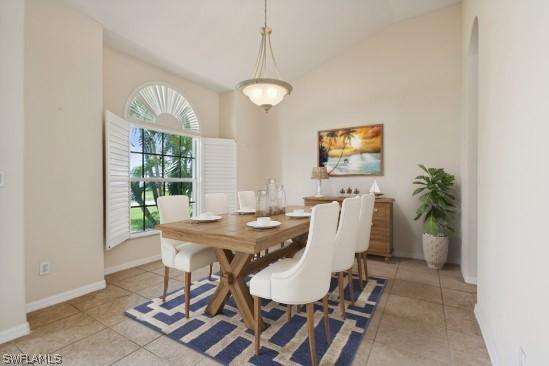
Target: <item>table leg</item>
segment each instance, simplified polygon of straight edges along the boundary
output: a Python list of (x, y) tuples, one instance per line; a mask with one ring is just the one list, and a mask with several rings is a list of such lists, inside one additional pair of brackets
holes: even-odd
[(236, 253), (234, 256), (231, 251), (220, 249), (216, 249), (217, 257), (224, 275), (220, 278), (220, 282), (205, 311), (212, 316), (221, 313), (225, 303), (229, 296), (233, 295), (237, 307), (246, 326), (253, 329), (254, 325), (253, 310), (253, 302), (248, 288), (245, 283), (245, 270), (250, 263), (253, 255), (245, 253)]

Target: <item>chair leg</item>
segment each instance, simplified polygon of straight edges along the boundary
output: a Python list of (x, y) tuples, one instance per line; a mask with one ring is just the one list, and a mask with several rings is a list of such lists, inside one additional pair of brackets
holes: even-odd
[(254, 322), (255, 330), (254, 328), (255, 338), (255, 354), (259, 356), (260, 346), (261, 324), (261, 305), (260, 298), (256, 296), (253, 297), (254, 301)]
[(351, 299), (351, 304), (353, 305), (355, 304), (354, 295), (354, 287), (352, 273), (352, 268), (349, 268), (347, 272), (348, 274), (349, 288)]
[(213, 264), (210, 264), (209, 267), (209, 274), (208, 278), (210, 282), (211, 280), (212, 272)]
[(329, 321), (328, 300), (328, 294), (326, 294), (323, 298), (322, 303), (323, 301), (323, 313), (325, 326), (326, 340), (328, 344), (331, 344), (330, 325)]
[(307, 319), (307, 323), (309, 343), (311, 360), (311, 365), (316, 366), (317, 364), (316, 346), (314, 330), (314, 303), (308, 303), (306, 305)]
[(184, 280), (185, 292), (185, 316), (188, 320), (190, 312), (189, 311), (190, 307), (191, 289), (190, 291), (191, 283), (191, 272), (185, 272), (184, 276), (185, 282)]
[(339, 298), (339, 302), (341, 313), (342, 319), (346, 319), (345, 305), (344, 298), (344, 285), (343, 272), (338, 272), (338, 278)]
[(364, 286), (363, 267), (363, 264), (361, 258), (361, 253), (356, 253), (355, 256), (357, 262), (358, 268), (359, 280), (360, 288), (362, 289)]
[(367, 260), (367, 254), (368, 253), (365, 252), (361, 253), (362, 258), (364, 267), (365, 274), (365, 278), (366, 282), (368, 281), (368, 277)]
[(287, 305), (287, 322), (290, 322), (291, 321), (292, 313), (292, 305)]
[(165, 266), (164, 276), (164, 280), (163, 297), (163, 302), (167, 301), (166, 300), (167, 292), (168, 288), (169, 276), (169, 267)]

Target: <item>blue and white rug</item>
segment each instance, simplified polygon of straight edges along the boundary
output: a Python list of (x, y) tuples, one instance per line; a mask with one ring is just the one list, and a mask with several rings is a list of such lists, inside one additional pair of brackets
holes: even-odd
[[(210, 282), (207, 277), (193, 283), (191, 289), (190, 320), (184, 317), (184, 298), (183, 289), (177, 290), (168, 295), (164, 304), (159, 297), (126, 311), (127, 316), (225, 365), (310, 365), (310, 358), (307, 334), (305, 307), (298, 314), (293, 306), (291, 321), (287, 323), (286, 306), (270, 301), (265, 300), (262, 305), (262, 315), (267, 327), (262, 333), (260, 356), (254, 356), (254, 331), (245, 328), (232, 297), (227, 301), (222, 314), (212, 317), (204, 313), (206, 307), (216, 288), (218, 278), (216, 274)], [(332, 342), (328, 348), (325, 337), (321, 301), (315, 305), (315, 329), (316, 347), (319, 363), (327, 365), (351, 365), (366, 330), (369, 324), (387, 282), (385, 278), (371, 277), (364, 288), (360, 293), (358, 278), (353, 279), (356, 300), (354, 306), (349, 303), (350, 295), (347, 282), (345, 292), (347, 311), (346, 321), (342, 320), (339, 309), (337, 279), (333, 276), (329, 296), (330, 327)]]

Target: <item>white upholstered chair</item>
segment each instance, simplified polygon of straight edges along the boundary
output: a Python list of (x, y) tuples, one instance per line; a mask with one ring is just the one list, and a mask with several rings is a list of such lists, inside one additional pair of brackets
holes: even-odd
[(327, 341), (331, 343), (330, 338), (328, 311), (328, 299), (327, 294), (329, 290), (330, 284), (339, 206), (336, 202), (313, 206), (307, 243), (302, 256), (298, 259), (284, 259), (274, 263), (253, 276), (250, 282), (250, 291), (254, 298), (255, 342), (255, 352), (259, 355), (260, 343), (260, 337), (262, 326), (260, 298), (271, 299), (277, 302), (289, 305), (296, 304), (306, 304), (309, 342), (312, 364), (316, 366), (317, 362), (314, 332), (314, 302), (322, 299), (324, 308), (324, 319)]
[(215, 215), (225, 214), (229, 212), (228, 203), (228, 199), (227, 194), (223, 193), (211, 193), (209, 194), (205, 194), (205, 211), (211, 213)]
[(347, 271), (349, 285), (349, 289), (351, 297), (351, 303), (354, 303), (354, 293), (352, 277), (352, 268), (354, 261), (356, 246), (356, 240), (358, 232), (358, 227), (361, 201), (360, 197), (346, 198), (342, 204), (341, 214), (339, 220), (339, 225), (336, 236), (335, 243), (335, 251), (333, 260), (332, 271), (338, 275), (338, 283), (340, 307), (343, 319), (346, 319), (344, 297), (344, 279), (343, 274)]
[(357, 261), (359, 274), (360, 286), (363, 287), (363, 271), (364, 273), (366, 283), (368, 279), (367, 260), (367, 251), (369, 248), (372, 223), (375, 201), (375, 195), (371, 192), (370, 194), (366, 194), (361, 197), (361, 206), (359, 218), (359, 222), (355, 257)]
[(250, 209), (255, 209), (256, 207), (256, 196), (254, 191), (239, 191), (238, 194), (239, 207), (241, 210)]
[[(346, 319), (344, 296), (344, 273), (346, 272), (348, 277), (349, 289), (352, 303), (354, 304), (354, 291), (352, 277), (352, 268), (354, 261), (356, 246), (356, 240), (358, 232), (359, 217), (361, 204), (361, 197), (355, 197), (353, 198), (347, 198), (343, 200), (335, 242), (335, 251), (332, 266), (332, 272), (337, 274), (338, 278), (339, 302), (342, 318)], [(299, 258), (304, 254), (302, 249), (293, 258)]]
[[(161, 251), (162, 261), (165, 267), (163, 301), (165, 301), (168, 286), (169, 276), (169, 269), (173, 268), (178, 270), (184, 272), (185, 313), (185, 317), (189, 318), (189, 310), (191, 294), (190, 290), (191, 280), (191, 272), (211, 264), (217, 261), (216, 254), (213, 249), (203, 245), (179, 241), (161, 237)], [(170, 196), (159, 197), (157, 201), (161, 224), (185, 220), (189, 218), (189, 200), (187, 196), (182, 195)]]

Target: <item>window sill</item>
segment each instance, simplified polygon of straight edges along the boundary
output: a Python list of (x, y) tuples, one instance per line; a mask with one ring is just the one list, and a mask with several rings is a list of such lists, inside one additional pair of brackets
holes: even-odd
[(150, 231), (139, 232), (130, 234), (129, 239), (135, 239), (152, 236), (161, 234), (159, 230), (148, 230)]

